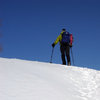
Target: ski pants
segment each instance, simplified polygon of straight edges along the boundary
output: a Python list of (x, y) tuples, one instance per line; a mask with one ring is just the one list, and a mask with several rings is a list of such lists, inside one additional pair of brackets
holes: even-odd
[(69, 64), (70, 63), (71, 65), (70, 58), (70, 48), (68, 44), (62, 44), (60, 47), (61, 54), (62, 62), (63, 65), (66, 65), (65, 55), (67, 58), (67, 64)]

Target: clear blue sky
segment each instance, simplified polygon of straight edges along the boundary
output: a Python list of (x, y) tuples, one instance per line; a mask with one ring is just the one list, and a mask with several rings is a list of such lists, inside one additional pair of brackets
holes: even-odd
[[(3, 51), (0, 55), (1, 57), (8, 58), (15, 58), (28, 60), (44, 62), (50, 62), (52, 48), (51, 45), (55, 40), (60, 33), (63, 28), (64, 28), (71, 33), (73, 33), (74, 38), (73, 47), (73, 54), (76, 67), (77, 66), (90, 68), (100, 70), (100, 39), (99, 41), (100, 35), (100, 0), (0, 0), (0, 19), (2, 19), (2, 25), (0, 29), (1, 30), (3, 35), (1, 39), (0, 37), (0, 42), (4, 43), (3, 44)], [(60, 49), (59, 43), (55, 46), (54, 50), (52, 62), (55, 63), (60, 64), (62, 63), (61, 58)]]

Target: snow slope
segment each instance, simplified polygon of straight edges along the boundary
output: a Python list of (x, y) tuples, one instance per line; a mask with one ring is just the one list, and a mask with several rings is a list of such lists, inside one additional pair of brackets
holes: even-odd
[(16, 59), (12, 59), (0, 58), (0, 100), (100, 100), (100, 71), (96, 71), (96, 70), (78, 67), (70, 66), (65, 66), (63, 65), (46, 63), (33, 61), (29, 61)]

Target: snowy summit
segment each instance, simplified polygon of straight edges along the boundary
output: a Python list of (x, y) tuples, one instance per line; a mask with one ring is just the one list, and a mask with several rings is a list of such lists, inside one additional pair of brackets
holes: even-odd
[(58, 64), (42, 63), (44, 62), (29, 61), (16, 59), (12, 59), (0, 58), (0, 100), (100, 100), (100, 71), (95, 70), (91, 69), (78, 67), (72, 66), (67, 66)]

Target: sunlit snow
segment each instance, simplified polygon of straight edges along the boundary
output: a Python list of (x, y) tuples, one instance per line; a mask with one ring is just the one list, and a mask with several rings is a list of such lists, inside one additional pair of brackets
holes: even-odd
[(95, 70), (91, 69), (73, 66), (62, 65), (58, 64), (53, 64), (40, 62), (23, 60), (15, 59), (0, 58), (0, 100), (100, 100), (100, 71)]

